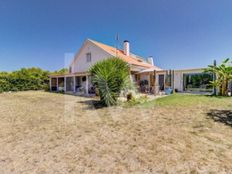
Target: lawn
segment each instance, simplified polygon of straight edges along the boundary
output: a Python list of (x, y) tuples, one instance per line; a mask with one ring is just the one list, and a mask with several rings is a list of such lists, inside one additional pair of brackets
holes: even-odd
[(29, 91), (27, 92), (21, 92), (0, 94), (0, 173), (36, 173), (40, 174), (55, 173), (164, 173), (232, 173), (232, 98), (227, 97), (223, 98), (204, 96), (178, 94), (162, 98), (132, 107), (116, 107), (95, 109), (93, 104), (95, 99), (43, 92), (38, 91), (36, 92)]

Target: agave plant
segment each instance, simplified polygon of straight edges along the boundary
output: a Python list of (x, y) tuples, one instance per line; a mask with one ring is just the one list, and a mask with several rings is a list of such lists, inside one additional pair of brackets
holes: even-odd
[(214, 86), (219, 88), (219, 94), (224, 96), (228, 94), (228, 85), (229, 83), (232, 79), (232, 63), (228, 57), (227, 59), (223, 61), (221, 65), (217, 66), (213, 65), (209, 65), (207, 69), (206, 68), (206, 72), (210, 72), (215, 74), (216, 76), (216, 80), (210, 83)]
[(103, 104), (107, 106), (115, 105), (117, 103), (117, 99), (119, 96), (121, 91), (129, 87), (130, 83), (129, 72), (129, 68), (128, 64), (121, 59), (116, 57), (112, 57), (99, 62), (98, 62), (90, 68), (90, 72), (92, 76), (92, 81), (93, 83), (96, 87), (99, 93), (100, 99)]

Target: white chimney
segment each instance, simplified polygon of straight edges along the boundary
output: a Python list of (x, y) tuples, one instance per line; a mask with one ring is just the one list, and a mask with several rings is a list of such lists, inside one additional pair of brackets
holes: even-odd
[(125, 40), (124, 43), (124, 54), (127, 56), (131, 55), (130, 54), (130, 48), (129, 41)]
[(152, 65), (154, 66), (154, 61), (152, 56), (150, 56), (147, 58), (147, 62)]

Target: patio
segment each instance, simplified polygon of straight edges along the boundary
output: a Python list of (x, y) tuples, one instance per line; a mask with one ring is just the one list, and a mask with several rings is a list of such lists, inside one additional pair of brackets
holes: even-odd
[[(212, 93), (212, 87), (210, 87), (209, 83), (212, 79), (212, 75), (203, 72), (203, 69), (181, 70), (159, 70), (152, 68), (151, 69), (141, 70), (134, 70), (130, 72), (130, 77), (136, 88), (139, 93), (154, 95), (158, 95), (169, 94), (174, 90), (177, 92), (181, 92), (194, 93), (199, 94)], [(90, 74), (86, 73), (74, 73), (76, 74), (53, 75), (50, 76), (50, 92), (63, 92), (72, 94), (77, 95), (86, 95), (86, 96), (95, 94), (95, 90), (94, 86), (91, 82), (91, 78)]]

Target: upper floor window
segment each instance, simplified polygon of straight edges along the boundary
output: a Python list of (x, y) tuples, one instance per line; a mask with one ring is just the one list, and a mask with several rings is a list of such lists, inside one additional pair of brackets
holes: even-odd
[(87, 62), (91, 62), (91, 53), (87, 53), (86, 56), (86, 60)]
[(72, 73), (72, 67), (70, 65), (69, 69), (69, 73)]

